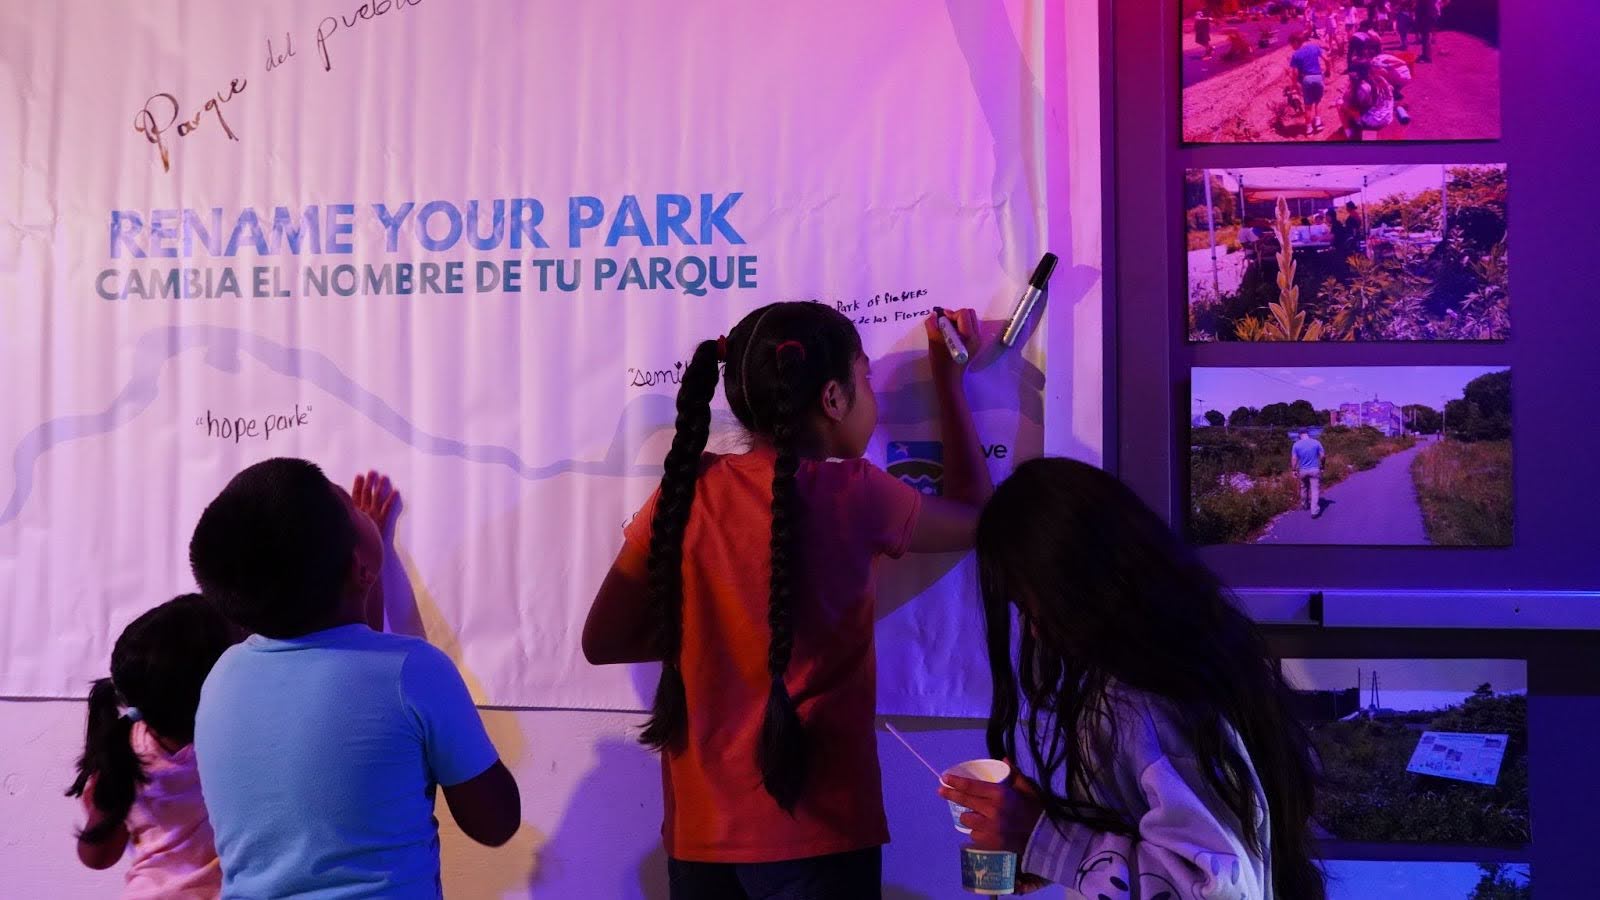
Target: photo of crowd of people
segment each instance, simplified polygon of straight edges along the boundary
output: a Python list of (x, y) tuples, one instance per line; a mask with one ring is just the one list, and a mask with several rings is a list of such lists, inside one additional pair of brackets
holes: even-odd
[(1306, 141), (1488, 140), (1500, 136), (1499, 0), (1278, 0), (1252, 3), (1239, 0), (1182, 0), (1183, 138), (1189, 143), (1240, 143)]

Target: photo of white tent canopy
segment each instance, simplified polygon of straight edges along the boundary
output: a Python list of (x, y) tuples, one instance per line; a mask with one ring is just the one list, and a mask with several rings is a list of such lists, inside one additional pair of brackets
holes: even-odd
[(1195, 169), (1186, 173), (1185, 217), (1191, 340), (1504, 340), (1509, 334), (1506, 179), (1504, 165), (1422, 165)]

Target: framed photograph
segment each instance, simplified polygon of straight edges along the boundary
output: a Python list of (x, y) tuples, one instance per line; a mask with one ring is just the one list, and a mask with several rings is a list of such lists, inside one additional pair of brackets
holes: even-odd
[(1187, 170), (1184, 189), (1188, 328), (1190, 341), (1501, 341), (1510, 334), (1507, 167), (1497, 164), (1380, 166), (1321, 166)]
[(1218, 143), (1495, 140), (1501, 136), (1501, 73), (1499, 43), (1499, 0), (1180, 0), (1180, 60), (1183, 140), (1188, 143)]
[(1496, 366), (1415, 366), (1399, 367), (1192, 368), (1191, 373), (1191, 425), (1189, 431), (1189, 538), (1196, 544), (1244, 543), (1309, 545), (1502, 547), (1511, 545), (1513, 516), (1511, 372)]
[(1322, 773), (1314, 827), (1322, 839), (1369, 843), (1400, 842), (1521, 848), (1531, 841), (1529, 820), (1526, 661), (1518, 660), (1450, 659), (1287, 659), (1282, 662), (1285, 677), (1296, 692), (1297, 714), (1311, 735)]

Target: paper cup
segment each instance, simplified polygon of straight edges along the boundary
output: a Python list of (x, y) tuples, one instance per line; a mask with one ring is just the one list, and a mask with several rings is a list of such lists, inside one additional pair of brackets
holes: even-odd
[[(1011, 767), (1003, 761), (991, 759), (977, 759), (967, 761), (948, 768), (943, 773), (942, 780), (954, 776), (992, 783), (999, 783), (1004, 781), (1010, 776)], [(970, 809), (952, 801), (947, 801), (950, 808), (956, 829), (963, 834), (970, 834), (972, 830), (961, 824), (960, 817)], [(948, 786), (948, 781), (943, 782)]]
[(1008, 851), (987, 851), (967, 846), (962, 848), (961, 864), (962, 886), (967, 891), (983, 895), (1008, 895), (1015, 893), (1016, 865), (1016, 855)]

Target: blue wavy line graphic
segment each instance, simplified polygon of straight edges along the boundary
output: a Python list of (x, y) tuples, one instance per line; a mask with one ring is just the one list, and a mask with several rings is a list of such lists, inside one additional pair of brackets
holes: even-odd
[[(429, 433), (413, 423), (382, 398), (359, 383), (321, 352), (291, 346), (234, 328), (206, 325), (160, 327), (138, 338), (129, 381), (103, 411), (61, 416), (45, 421), (22, 438), (11, 457), (15, 478), (13, 492), (0, 513), (0, 527), (17, 518), (32, 492), (35, 466), (44, 453), (69, 442), (108, 434), (133, 420), (156, 400), (162, 370), (180, 355), (193, 350), (204, 350), (206, 363), (217, 370), (236, 374), (247, 357), (279, 374), (305, 381), (328, 394), (416, 451), (435, 457), (451, 457), (478, 464), (502, 466), (524, 480), (537, 481), (565, 474), (613, 477), (660, 476), (661, 464), (633, 462), (638, 450), (654, 433), (674, 427), (675, 397), (660, 393), (641, 393), (623, 407), (603, 459), (560, 459), (538, 467), (526, 462), (516, 450), (501, 445), (477, 444)], [(972, 392), (973, 411), (1009, 409), (1034, 422), (1042, 422), (1042, 373), (1013, 354), (1010, 358), (1021, 383), (981, 387)], [(908, 382), (878, 393), (881, 425), (920, 424), (934, 414), (926, 379)], [(730, 413), (717, 409), (713, 418), (717, 426), (737, 427)]]
[(163, 367), (185, 352), (204, 348), (208, 366), (236, 374), (245, 355), (279, 374), (304, 380), (342, 402), (413, 449), (432, 456), (458, 458), (474, 463), (503, 466), (525, 480), (536, 481), (568, 473), (618, 477), (660, 475), (660, 464), (633, 464), (633, 454), (655, 430), (672, 427), (675, 414), (673, 397), (660, 394), (643, 394), (626, 403), (604, 458), (597, 460), (562, 459), (542, 466), (530, 465), (514, 450), (505, 446), (476, 444), (428, 433), (407, 419), (383, 399), (354, 380), (329, 358), (315, 351), (292, 347), (236, 329), (217, 326), (175, 326), (153, 330), (137, 340), (130, 380), (106, 408), (98, 412), (57, 417), (43, 423), (24, 436), (11, 456), (16, 486), (0, 514), (0, 526), (16, 519), (32, 492), (35, 464), (45, 453), (68, 442), (110, 433), (134, 419), (155, 400)]

